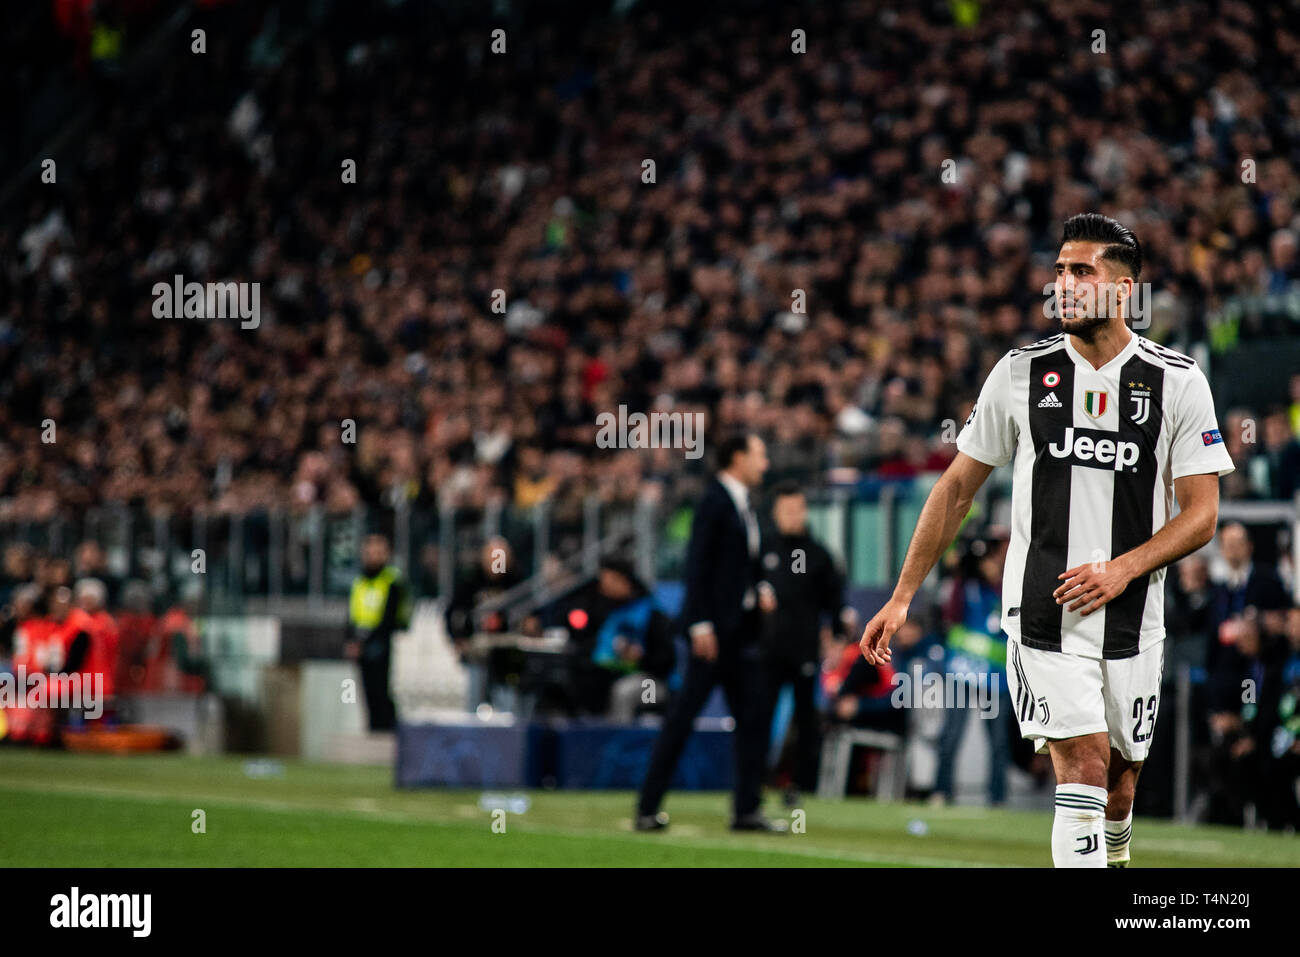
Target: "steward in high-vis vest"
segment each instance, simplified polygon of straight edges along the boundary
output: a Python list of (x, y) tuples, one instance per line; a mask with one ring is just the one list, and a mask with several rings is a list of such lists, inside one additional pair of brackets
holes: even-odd
[(390, 553), (388, 541), (382, 535), (370, 535), (364, 540), (362, 551), (362, 572), (353, 583), (350, 596), (346, 651), (349, 656), (358, 659), (369, 717), (370, 731), (386, 731), (396, 729), (396, 712), (390, 693), (391, 645), (393, 633), (408, 626), (411, 612), (410, 591), (399, 570), (389, 564)]

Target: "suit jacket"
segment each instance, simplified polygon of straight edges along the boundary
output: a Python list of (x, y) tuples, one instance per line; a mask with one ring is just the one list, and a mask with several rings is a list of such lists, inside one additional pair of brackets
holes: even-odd
[(1253, 606), (1260, 610), (1274, 610), (1288, 607), (1289, 599), (1284, 584), (1275, 569), (1271, 566), (1254, 563), (1243, 585), (1233, 590), (1226, 582), (1214, 586), (1212, 610), (1212, 625), (1206, 648), (1205, 666), (1210, 673), (1218, 672), (1225, 675), (1228, 686), (1225, 694), (1231, 695), (1231, 684), (1237, 680), (1235, 669), (1240, 667), (1244, 659), (1234, 646), (1222, 644), (1219, 639), (1218, 630), (1221, 623), (1234, 615), (1239, 614), (1247, 607)]
[(1226, 582), (1216, 586), (1214, 607), (1216, 631), (1219, 623), (1233, 615), (1241, 613), (1245, 607), (1254, 606), (1260, 610), (1288, 608), (1289, 602), (1285, 587), (1275, 569), (1271, 566), (1255, 563), (1242, 586), (1236, 589), (1230, 588)]
[(711, 622), (719, 643), (719, 650), (733, 649), (757, 639), (754, 616), (744, 606), (746, 593), (752, 594), (759, 579), (757, 555), (751, 558), (748, 547), (747, 527), (728, 491), (715, 476), (710, 482), (694, 514), (685, 567), (685, 596), (682, 611), (683, 628), (704, 621)]

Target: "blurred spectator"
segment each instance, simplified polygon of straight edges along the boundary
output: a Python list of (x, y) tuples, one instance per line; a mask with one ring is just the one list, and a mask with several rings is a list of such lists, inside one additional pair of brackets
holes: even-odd
[(1273, 732), (1278, 725), (1284, 668), (1288, 648), (1281, 634), (1282, 614), (1278, 611), (1259, 613), (1253, 609), (1230, 618), (1222, 624), (1220, 642), (1233, 648), (1235, 655), (1220, 658), (1211, 704), (1211, 786), (1208, 820), (1213, 823), (1253, 826), (1257, 823), (1280, 823), (1289, 810), (1277, 804), (1276, 789), (1269, 785), (1275, 773), (1272, 761)]
[(1252, 559), (1254, 546), (1244, 525), (1238, 522), (1230, 522), (1222, 525), (1218, 533), (1218, 546), (1223, 565), (1222, 580), (1216, 585), (1213, 618), (1213, 637), (1207, 649), (1206, 667), (1214, 672), (1222, 655), (1235, 655), (1231, 641), (1225, 642), (1222, 624), (1231, 617), (1241, 615), (1250, 607), (1262, 610), (1284, 608), (1289, 603), (1280, 577), (1272, 566), (1256, 564)]
[[(23, 586), (21, 598), (16, 600), (17, 626), (14, 633), (12, 669), (15, 676), (28, 678), (40, 674), (45, 675), (62, 670), (64, 655), (59, 633), (59, 623), (50, 612), (50, 596), (43, 593), (37, 585)], [(50, 708), (27, 708), (24, 702), (15, 702), (14, 707), (5, 709), (5, 722), (7, 726), (7, 739), (16, 743), (43, 746), (55, 741), (54, 711)]]
[(1288, 417), (1292, 433), (1295, 437), (1300, 438), (1300, 373), (1296, 373), (1291, 376), (1289, 386), (1289, 396)]
[[(575, 656), (572, 691), (580, 708), (589, 713), (602, 714), (616, 721), (631, 722), (647, 703), (661, 709), (666, 702), (669, 678), (676, 662), (671, 623), (629, 563), (614, 558), (603, 561), (594, 585), (571, 602), (568, 620), (572, 637), (571, 648)], [(646, 681), (652, 682), (653, 695), (646, 701)]]
[(0, 663), (6, 663), (17, 658), (18, 638), (18, 631), (23, 624), (33, 618), (42, 602), (41, 589), (33, 583), (20, 584), (12, 590), (10, 599), (0, 610)]
[(151, 597), (148, 585), (138, 579), (126, 583), (122, 591), (122, 605), (117, 617), (120, 633), (118, 671), (118, 684), (123, 693), (145, 689), (151, 655), (156, 653), (158, 643), (156, 633), (158, 622), (151, 608)]
[(490, 612), (480, 621), (474, 621), (474, 609), (485, 601), (499, 596), (521, 581), (522, 577), (515, 566), (513, 550), (504, 538), (495, 535), (482, 545), (479, 563), (458, 583), (446, 614), (448, 631), (458, 648), (463, 649), (464, 643), (476, 633), (500, 633), (506, 631), (507, 623), (504, 613)]
[(1292, 430), (1285, 409), (1277, 408), (1269, 413), (1263, 422), (1263, 449), (1255, 461), (1260, 464), (1258, 471), (1258, 486), (1264, 497), (1289, 501), (1295, 497), (1296, 490), (1300, 487), (1300, 444)]
[(989, 741), (989, 803), (995, 806), (1005, 803), (1013, 731), (1018, 731), (1006, 675), (1006, 637), (1001, 628), (1001, 587), (1009, 535), (1001, 528), (970, 542), (961, 575), (945, 584), (947, 599), (944, 603), (947, 655), (945, 670), (950, 675), (962, 676), (967, 684), (964, 708), (948, 701), (939, 743), (939, 765), (934, 793), (950, 803), (953, 799), (956, 760), (969, 715), (981, 707), (981, 695), (992, 695), (990, 711), (978, 711)]
[(38, 554), (35, 560), (35, 581), (46, 589), (59, 589), (66, 588), (70, 590), (74, 582), (71, 562), (64, 558)]
[(1286, 613), (1286, 657), (1282, 668), (1281, 691), (1278, 703), (1277, 723), (1270, 749), (1274, 762), (1269, 782), (1275, 820), (1278, 826), (1300, 831), (1300, 607), (1291, 607)]
[(210, 670), (208, 660), (204, 652), (196, 619), (198, 614), (201, 591), (196, 585), (183, 592), (181, 599), (166, 611), (158, 623), (156, 651), (149, 656), (147, 667), (150, 675), (162, 671), (162, 678), (147, 677), (148, 686), (193, 694), (201, 693), (206, 689)]
[[(878, 666), (869, 664), (862, 657), (856, 641), (848, 640), (837, 646), (827, 660), (822, 676), (822, 689), (830, 704), (829, 718), (833, 721), (870, 729), (902, 734), (907, 728), (907, 710), (895, 707), (891, 700), (895, 687), (894, 681), (895, 669), (888, 664)], [(919, 636), (919, 627), (909, 621), (894, 636), (894, 649), (905, 645), (909, 636), (914, 643)], [(903, 634), (910, 629), (912, 635)]]
[(550, 497), (557, 485), (557, 479), (553, 472), (548, 471), (542, 450), (538, 447), (530, 444), (520, 447), (514, 475), (514, 503), (521, 508), (530, 508)]
[(91, 578), (78, 579), (72, 593), (74, 605), (63, 620), (62, 638), (65, 650), (63, 670), (70, 674), (83, 672), (83, 688), (92, 675), (101, 681), (105, 700), (111, 700), (115, 694), (119, 657), (120, 633), (117, 623), (106, 607), (107, 589), (102, 580)]
[(35, 566), (33, 549), (24, 542), (6, 544), (3, 555), (3, 564), (0, 568), (0, 602), (8, 602), (14, 590), (33, 581)]
[(103, 603), (105, 607), (117, 607), (120, 602), (121, 580), (109, 571), (106, 554), (102, 546), (96, 540), (87, 540), (80, 543), (76, 548), (72, 562), (71, 573), (74, 580), (95, 579), (103, 585), (105, 590)]
[(1216, 638), (1217, 627), (1216, 606), (1220, 593), (1210, 578), (1208, 558), (1200, 551), (1184, 557), (1175, 564), (1175, 575), (1170, 576), (1165, 598), (1166, 646), (1165, 674), (1172, 678), (1181, 663), (1192, 667), (1204, 667), (1209, 647)]

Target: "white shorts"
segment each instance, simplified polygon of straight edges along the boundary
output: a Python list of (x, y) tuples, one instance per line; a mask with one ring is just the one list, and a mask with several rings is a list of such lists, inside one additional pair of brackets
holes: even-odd
[(1152, 740), (1159, 703), (1164, 654), (1164, 640), (1130, 658), (1107, 660), (1030, 648), (1013, 639), (1008, 642), (1008, 682), (1022, 736), (1034, 741), (1038, 754), (1048, 751), (1046, 742), (1102, 732), (1108, 733), (1110, 744), (1129, 761), (1144, 761)]

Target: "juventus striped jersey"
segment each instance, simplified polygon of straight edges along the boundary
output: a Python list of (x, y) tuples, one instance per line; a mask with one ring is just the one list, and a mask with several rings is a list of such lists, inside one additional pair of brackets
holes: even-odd
[(992, 370), (957, 440), (958, 450), (988, 465), (1002, 466), (1014, 459), (1011, 538), (1004, 572), (1002, 626), (1007, 635), (1029, 647), (1106, 659), (1131, 657), (1164, 639), (1163, 604), (1164, 567), (1130, 582), (1125, 591), (1086, 618), (1054, 602), (1059, 573), (1078, 565), (1113, 558), (1145, 542), (1171, 518), (1174, 479), (1197, 473), (1228, 474), (1234, 467), (1218, 429), (1208, 381), (1193, 359), (1134, 334), (1122, 351), (1098, 370), (1080, 355), (1064, 333), (1007, 353)]

